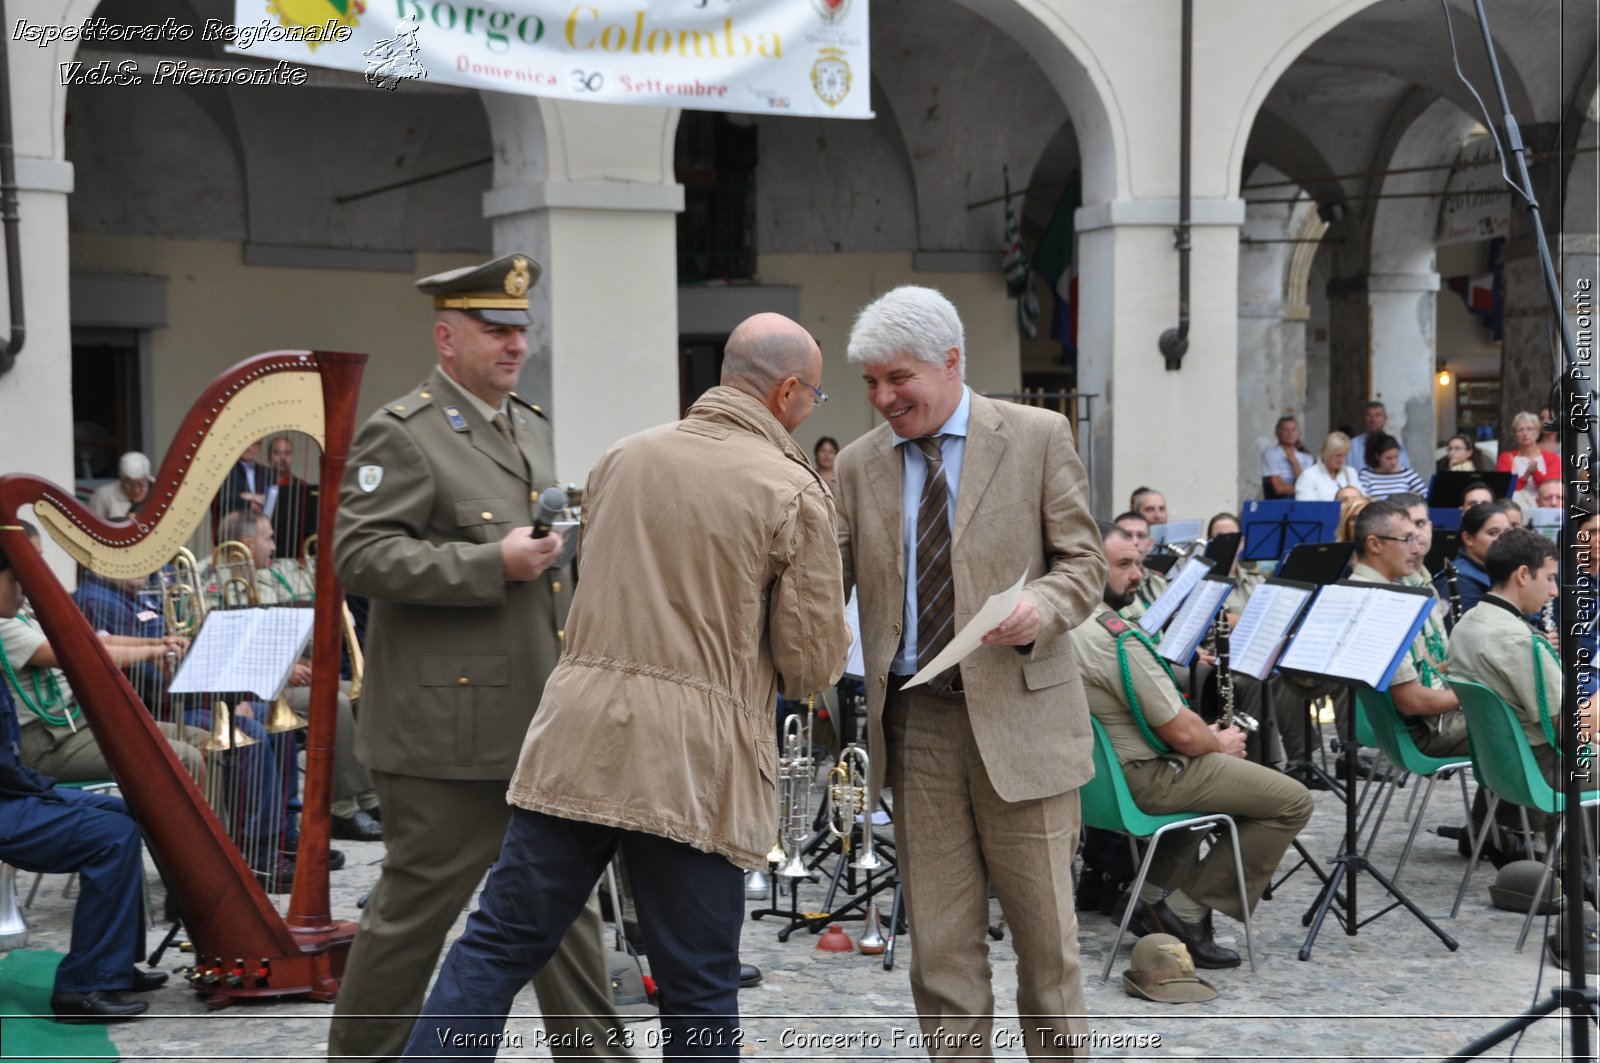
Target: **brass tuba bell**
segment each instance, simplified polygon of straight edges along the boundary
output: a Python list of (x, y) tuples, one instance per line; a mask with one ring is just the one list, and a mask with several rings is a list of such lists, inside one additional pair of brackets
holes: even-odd
[(269, 718), (265, 725), (265, 730), (271, 735), (308, 727), (308, 721), (295, 713), (285, 697), (280, 694), (273, 704)]

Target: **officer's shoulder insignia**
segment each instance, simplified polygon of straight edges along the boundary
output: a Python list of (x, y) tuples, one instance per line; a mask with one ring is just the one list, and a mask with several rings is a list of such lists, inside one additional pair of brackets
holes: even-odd
[(388, 404), (384, 408), (386, 412), (403, 420), (408, 419), (416, 413), (430, 405), (433, 397), (428, 386), (425, 382), (412, 392)]
[(458, 432), (468, 431), (469, 427), (468, 423), (458, 407), (454, 405), (444, 405), (442, 410), (452, 429)]
[(540, 406), (522, 397), (514, 391), (510, 393), (510, 397), (514, 402), (531, 411), (544, 419), (549, 420), (548, 415), (544, 412)]
[(1128, 623), (1121, 617), (1112, 611), (1099, 614), (1096, 618), (1113, 636), (1119, 637), (1129, 629)]
[(357, 483), (363, 492), (368, 493), (375, 491), (382, 481), (384, 473), (383, 467), (378, 465), (365, 465), (358, 468)]

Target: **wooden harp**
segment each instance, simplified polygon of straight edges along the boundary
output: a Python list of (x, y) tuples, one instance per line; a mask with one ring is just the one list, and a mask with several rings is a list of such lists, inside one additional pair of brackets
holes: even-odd
[(187, 415), (165, 456), (145, 502), (130, 523), (111, 524), (95, 516), (67, 490), (28, 474), (0, 475), (0, 540), (126, 800), (165, 869), (202, 969), (231, 968), (242, 958), (244, 977), (196, 979), (193, 984), (218, 1008), (238, 999), (299, 995), (323, 1002), (335, 998), (355, 925), (331, 918), (328, 879), (331, 786), (343, 597), (331, 564), (318, 566), (312, 646), (313, 670), (298, 868), (287, 915), (280, 915), (133, 689), (17, 521), (20, 507), (31, 504), (38, 523), (82, 566), (102, 576), (125, 579), (160, 569), (209, 514), (211, 501), (246, 445), (274, 432), (296, 431), (316, 439), (321, 447), (318, 531), (325, 548), (332, 543), (340, 482), (354, 433), (357, 399), (366, 355), (317, 351), (277, 351), (245, 359), (213, 381)]

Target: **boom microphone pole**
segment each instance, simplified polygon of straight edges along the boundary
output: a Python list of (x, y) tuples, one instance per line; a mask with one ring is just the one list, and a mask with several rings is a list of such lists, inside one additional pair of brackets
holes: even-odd
[[(1457, 74), (1478, 102), (1501, 155), (1503, 177), (1526, 206), (1537, 247), (1548, 305), (1561, 339), (1561, 355), (1556, 359), (1555, 376), (1564, 384), (1560, 415), (1562, 456), (1565, 467), (1567, 505), (1562, 538), (1560, 613), (1564, 628), (1560, 646), (1564, 680), (1559, 729), (1564, 822), (1563, 891), (1580, 918), (1569, 912), (1565, 920), (1568, 983), (1553, 990), (1548, 998), (1449, 1057), (1449, 1063), (1474, 1058), (1546, 1016), (1564, 1008), (1569, 1014), (1573, 1059), (1592, 1059), (1590, 1024), (1600, 1015), (1595, 988), (1586, 986), (1582, 870), (1584, 837), (1580, 799), (1577, 714), (1578, 698), (1580, 590), (1593, 584), (1576, 571), (1575, 553), (1587, 546), (1577, 541), (1583, 512), (1595, 497), (1590, 479), (1577, 477), (1599, 453), (1591, 383), (1594, 371), (1592, 344), (1584, 346), (1581, 360), (1564, 312), (1563, 298), (1526, 161), (1527, 150), (1510, 106), (1482, 0), (1472, 0), (1503, 120), (1497, 132), (1481, 98), (1460, 69), (1448, 0), (1441, 1)], [(1509, 156), (1515, 175), (1503, 167)]]

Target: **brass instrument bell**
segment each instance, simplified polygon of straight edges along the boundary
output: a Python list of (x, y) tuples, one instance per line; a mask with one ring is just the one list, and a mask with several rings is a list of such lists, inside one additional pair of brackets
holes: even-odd
[(232, 713), (227, 703), (219, 700), (214, 703), (212, 711), (212, 726), (210, 736), (204, 744), (202, 752), (208, 755), (246, 747), (257, 743), (256, 739), (235, 729)]

